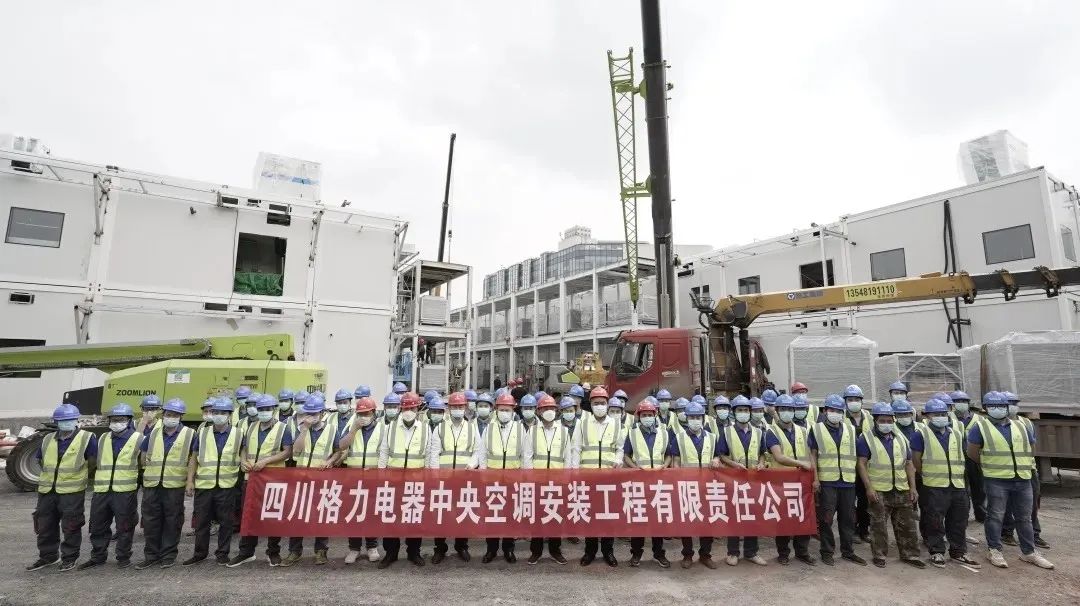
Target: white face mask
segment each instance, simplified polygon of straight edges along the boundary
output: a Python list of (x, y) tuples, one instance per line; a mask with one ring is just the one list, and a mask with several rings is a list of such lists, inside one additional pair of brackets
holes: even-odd
[(336, 407), (338, 413), (343, 415), (348, 413), (352, 407), (349, 403), (339, 403)]
[(763, 420), (764, 418), (764, 412), (751, 412), (751, 417), (754, 421), (759, 422)]
[(546, 422), (553, 422), (557, 416), (557, 412), (552, 409), (546, 409), (540, 413), (541, 418)]
[(253, 417), (257, 416), (258, 412), (257, 408), (254, 406), (248, 406), (246, 410), (247, 414), (249, 417)]
[(486, 419), (490, 417), (491, 412), (491, 408), (485, 405), (483, 406), (477, 406), (476, 411), (477, 417), (482, 419)]
[(390, 407), (388, 408), (384, 408), (384, 415), (389, 419), (395, 419), (400, 413), (400, 409), (396, 407)]
[(894, 402), (906, 399), (906, 394), (902, 393), (897, 393), (895, 392), (891, 394), (892, 401)]
[(684, 423), (686, 423), (687, 419), (687, 416), (685, 412), (679, 411), (676, 416), (679, 422)]
[(596, 404), (592, 406), (592, 411), (595, 417), (599, 419), (605, 417), (607, 413), (607, 408), (608, 408), (606, 404)]
[(885, 434), (891, 434), (894, 429), (894, 423), (881, 423), (877, 424), (877, 428), (880, 433)]
[(115, 433), (121, 433), (126, 430), (128, 426), (128, 422), (111, 422), (109, 425), (111, 431)]
[(828, 422), (835, 425), (840, 423), (843, 419), (843, 413), (835, 411), (828, 411), (826, 415)]
[(459, 420), (464, 418), (465, 414), (465, 409), (455, 408), (450, 409), (450, 415), (452, 419)]
[(405, 423), (410, 423), (414, 422), (417, 417), (417, 412), (414, 410), (401, 411), (400, 415), (402, 419)]
[(257, 410), (257, 416), (259, 421), (265, 423), (270, 421), (273, 419), (274, 411), (272, 410)]
[(56, 422), (58, 431), (65, 432), (74, 432), (78, 425), (78, 420), (65, 420)]
[(430, 422), (433, 424), (437, 424), (441, 423), (444, 419), (444, 413), (429, 413), (428, 417)]
[(689, 419), (688, 422), (688, 429), (692, 432), (696, 433), (700, 432), (703, 426), (703, 422), (702, 419)]
[(962, 413), (966, 414), (970, 409), (970, 403), (966, 402), (954, 402), (954, 409), (956, 413)]
[(794, 411), (794, 418), (798, 420), (806, 420), (808, 413), (808, 411), (803, 409), (798, 409)]
[(163, 417), (162, 423), (165, 428), (173, 429), (180, 425), (180, 418), (176, 417)]
[(213, 414), (212, 417), (212, 421), (214, 425), (218, 426), (222, 426), (226, 424), (229, 420), (229, 416), (224, 414)]
[(572, 422), (576, 419), (576, 415), (575, 411), (571, 410), (566, 410), (561, 415), (561, 419), (568, 423)]
[(794, 411), (784, 410), (778, 412), (778, 416), (781, 422), (786, 423), (791, 423), (793, 420), (795, 415)]
[(282, 401), (278, 403), (279, 410), (283, 411), (283, 412), (291, 410), (293, 405), (292, 401)]
[(716, 417), (720, 420), (727, 420), (730, 415), (730, 410), (726, 408), (721, 408), (716, 410)]
[(668, 401), (661, 401), (659, 404), (659, 410), (663, 412), (668, 412), (670, 409), (670, 402)]
[(739, 423), (748, 423), (751, 417), (751, 413), (747, 411), (735, 411), (735, 420)]
[(643, 416), (639, 418), (639, 423), (644, 427), (648, 429), (654, 427), (656, 424), (656, 416)]
[(848, 401), (846, 404), (848, 411), (852, 413), (857, 413), (861, 412), (862, 408), (862, 401)]
[(912, 426), (913, 421), (912, 416), (896, 416), (896, 423), (904, 427)]
[(527, 421), (532, 421), (536, 415), (534, 410), (530, 408), (523, 408), (521, 412), (522, 418)]
[(203, 413), (203, 418), (204, 422), (212, 422), (213, 418), (213, 416), (209, 411)]
[(474, 413), (477, 409), (477, 405), (476, 401), (468, 401), (467, 403), (467, 407), (470, 411), (474, 411)]
[(1015, 418), (1018, 414), (1020, 408), (1019, 405), (1010, 404), (1008, 407), (1008, 415)]
[(501, 411), (497, 411), (497, 419), (499, 423), (504, 424), (509, 423), (513, 418), (513, 411), (499, 410)]
[(987, 407), (986, 411), (989, 416), (994, 419), (998, 420), (1006, 418), (1007, 414), (1008, 414), (1007, 407), (995, 406), (991, 407)]
[(935, 416), (930, 418), (930, 422), (935, 428), (942, 429), (949, 426), (950, 422), (949, 418), (946, 416)]
[(609, 408), (608, 416), (609, 416), (615, 419), (619, 419), (624, 415), (623, 409), (615, 407), (617, 408)]
[(370, 425), (374, 420), (374, 416), (367, 414), (357, 415), (358, 422), (361, 427), (366, 427)]

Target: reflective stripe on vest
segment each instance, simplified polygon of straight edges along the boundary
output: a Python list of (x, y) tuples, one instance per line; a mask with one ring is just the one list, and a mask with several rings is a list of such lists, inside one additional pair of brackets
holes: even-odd
[[(762, 434), (762, 430), (756, 427), (748, 426), (751, 432), (748, 447), (744, 447), (738, 431), (736, 427), (733, 425), (725, 428), (725, 437), (728, 444), (729, 456), (731, 458), (747, 467), (757, 464), (761, 447)], [(750, 453), (753, 453), (753, 463), (750, 459)]]
[(937, 488), (945, 488), (950, 487), (965, 488), (965, 461), (962, 445), (963, 441), (955, 431), (948, 429), (948, 449), (943, 448), (934, 430), (921, 424), (918, 428), (924, 443), (924, 449), (921, 462), (921, 477), (924, 485)]
[(1000, 430), (988, 418), (979, 416), (978, 421), (983, 440), (983, 446), (980, 456), (980, 463), (984, 477), (996, 479), (1030, 479), (1033, 461), (1031, 446), (1026, 429), (1019, 421), (1008, 421), (1011, 427), (1011, 439), (1007, 440)]
[[(1018, 416), (1015, 420), (1019, 421), (1033, 436), (1035, 432), (1034, 428), (1033, 423), (1030, 419), (1026, 417), (1022, 417)], [(1033, 472), (1037, 470), (1037, 464), (1035, 460), (1034, 456), (1032, 456), (1032, 468)]]
[(298, 466), (308, 468), (314, 466), (322, 466), (332, 453), (336, 444), (336, 433), (335, 428), (331, 427), (330, 423), (326, 423), (323, 428), (317, 440), (313, 441), (311, 437), (311, 428), (308, 427), (303, 452), (293, 454)]
[(909, 489), (906, 473), (906, 464), (908, 449), (905, 441), (894, 437), (890, 442), (892, 456), (891, 459), (885, 445), (875, 432), (865, 434), (873, 456), (867, 461), (868, 473), (873, 490), (880, 492), (899, 491), (905, 491)]
[(393, 422), (387, 436), (389, 451), (388, 467), (400, 469), (425, 468), (429, 434), (428, 429), (418, 422), (414, 422), (410, 436), (406, 439), (406, 434), (409, 430), (404, 425), (402, 420), (398, 419)]
[(817, 470), (819, 481), (841, 481), (851, 483), (856, 482), (856, 457), (855, 444), (856, 432), (852, 423), (840, 423), (841, 434), (840, 445), (837, 444), (825, 422), (819, 422), (814, 425), (815, 438), (818, 447)]
[(378, 451), (386, 431), (386, 425), (378, 420), (373, 420), (373, 427), (365, 442), (362, 428), (357, 431), (351, 444), (345, 462), (346, 466), (350, 468), (373, 469), (378, 467)]
[(42, 471), (39, 477), (38, 493), (56, 492), (58, 494), (69, 494), (84, 491), (88, 484), (88, 468), (86, 464), (85, 453), (91, 434), (77, 428), (69, 444), (62, 457), (60, 457), (57, 437), (56, 433), (46, 434), (41, 445), (42, 457)]
[(194, 430), (186, 426), (181, 426), (176, 430), (179, 432), (167, 454), (165, 452), (163, 430), (160, 426), (153, 430), (149, 438), (148, 458), (143, 477), (143, 482), (145, 487), (182, 488), (186, 486), (188, 464), (192, 440), (195, 434)]
[[(799, 461), (810, 462), (807, 435), (808, 430), (806, 428), (793, 423), (794, 437), (794, 446), (788, 439), (786, 431), (778, 425), (774, 426), (773, 435), (777, 438), (780, 447), (783, 454)], [(791, 468), (777, 463), (770, 455), (769, 462), (769, 468)]]
[[(264, 439), (259, 443), (259, 435), (262, 423), (251, 423), (246, 435), (245, 460), (253, 465), (260, 459), (268, 458), (280, 452), (286, 424), (277, 420), (270, 428)], [(284, 467), (284, 460), (266, 466), (268, 467)]]
[(95, 493), (105, 493), (109, 492), (124, 493), (137, 490), (138, 486), (139, 457), (141, 453), (139, 447), (142, 437), (140, 433), (135, 431), (127, 438), (118, 455), (114, 457), (113, 444), (114, 434), (110, 430), (99, 439), (97, 468), (95, 474), (93, 489)]
[(521, 469), (522, 463), (521, 432), (522, 428), (519, 422), (512, 421), (508, 424), (509, 430), (509, 436), (505, 435), (504, 428), (497, 424), (493, 427), (488, 428), (486, 440), (486, 465), (488, 469)]
[(610, 421), (603, 423), (597, 421), (593, 415), (590, 414), (581, 418), (581, 449), (579, 467), (584, 468), (614, 468), (618, 449), (618, 437), (621, 433), (617, 423)]
[[(866, 433), (871, 431), (873, 426), (873, 422), (868, 413), (864, 411), (861, 412), (859, 427), (857, 427), (858, 433)], [(855, 423), (849, 413), (845, 415), (845, 422), (855, 428)]]
[(452, 420), (450, 423), (441, 423), (439, 430), (441, 449), (439, 462), (440, 468), (451, 469), (464, 468), (470, 463), (476, 446), (476, 426), (468, 421), (461, 421), (455, 424)]
[(669, 444), (669, 432), (656, 430), (651, 450), (643, 432), (639, 426), (631, 435), (634, 462), (641, 468), (651, 469), (664, 467), (665, 457)]
[(196, 470), (195, 483), (195, 489), (206, 490), (217, 488), (232, 488), (237, 484), (240, 469), (239, 448), (242, 434), (234, 427), (229, 427), (228, 434), (220, 452), (219, 452), (214, 430), (208, 426), (200, 434), (199, 452), (197, 458), (198, 465)]
[(566, 446), (569, 441), (569, 432), (567, 428), (557, 421), (552, 427), (553, 431), (550, 441), (547, 436), (547, 432), (544, 427), (539, 425), (532, 430), (533, 448), (533, 469), (563, 469), (565, 465), (565, 456)]
[(677, 443), (678, 442), (680, 457), (680, 467), (704, 467), (710, 465), (715, 453), (715, 446), (716, 442), (709, 433), (703, 433), (701, 453), (698, 451), (691, 438), (688, 431), (676, 436)]

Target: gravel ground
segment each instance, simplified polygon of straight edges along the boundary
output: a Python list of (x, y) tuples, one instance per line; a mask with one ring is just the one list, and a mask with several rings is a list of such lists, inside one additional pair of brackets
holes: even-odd
[[(647, 558), (637, 570), (626, 567), (630, 546), (621, 540), (615, 544), (620, 567), (612, 570), (599, 561), (584, 570), (575, 561), (581, 556), (581, 545), (564, 545), (570, 563), (563, 567), (546, 558), (534, 567), (526, 564), (527, 545), (518, 543), (518, 563), (511, 565), (501, 560), (481, 565), (482, 541), (472, 541), (473, 562), (466, 564), (452, 556), (438, 566), (418, 569), (403, 560), (382, 572), (366, 561), (347, 567), (341, 559), (347, 551), (343, 539), (331, 541), (331, 565), (316, 568), (310, 561), (289, 569), (267, 567), (265, 560), (236, 569), (218, 567), (208, 561), (191, 568), (120, 570), (111, 565), (84, 572), (59, 573), (55, 568), (29, 573), (23, 567), (37, 556), (30, 521), (36, 495), (16, 492), (7, 482), (0, 483), (0, 534), (5, 548), (0, 553), (0, 606), (49, 603), (108, 604), (170, 605), (298, 603), (350, 604), (427, 603), (570, 604), (664, 604), (725, 598), (760, 604), (820, 603), (839, 604), (898, 603), (909, 604), (1080, 604), (1080, 559), (1074, 547), (1080, 546), (1080, 476), (1069, 474), (1060, 485), (1046, 486), (1041, 514), (1044, 536), (1054, 548), (1045, 553), (1058, 567), (1048, 572), (1018, 561), (1019, 548), (1005, 547), (1011, 568), (1001, 571), (987, 565), (978, 573), (951, 564), (945, 569), (917, 570), (891, 560), (887, 569), (863, 568), (837, 559), (836, 567), (807, 567), (796, 561), (784, 568), (776, 563), (773, 542), (764, 538), (760, 552), (771, 561), (767, 568), (743, 562), (733, 568), (722, 564), (715, 572), (696, 564), (690, 571), (678, 568), (679, 541), (668, 540), (667, 551), (675, 566), (664, 571)], [(191, 537), (185, 537), (180, 548), (181, 560), (191, 554)], [(141, 532), (136, 532), (135, 561), (141, 553)], [(974, 557), (985, 560), (985, 548), (972, 547)], [(857, 551), (869, 560), (869, 546), (860, 545)], [(973, 523), (969, 533), (981, 537), (981, 528)], [(723, 544), (714, 549), (714, 557), (723, 557)], [(83, 560), (90, 546), (84, 533)], [(431, 554), (431, 542), (425, 542), (423, 554)]]

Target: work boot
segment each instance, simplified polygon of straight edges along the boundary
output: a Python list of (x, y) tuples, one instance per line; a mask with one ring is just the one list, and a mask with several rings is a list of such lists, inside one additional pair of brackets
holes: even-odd
[(290, 567), (298, 563), (301, 559), (301, 554), (297, 553), (290, 552), (283, 560), (280, 565), (282, 567)]
[(707, 568), (713, 570), (715, 570), (719, 565), (709, 556), (699, 556), (699, 562)]
[(35, 561), (26, 567), (26, 571), (36, 571), (51, 566), (62, 563), (59, 556), (55, 560), (51, 560), (40, 558)]
[(537, 553), (531, 553), (527, 561), (528, 564), (533, 565), (537, 564), (541, 557), (541, 554)]
[(504, 552), (504, 558), (506, 562), (511, 564), (516, 563), (517, 559), (515, 553), (511, 551), (511, 552)]
[[(682, 569), (688, 569), (692, 567), (693, 563), (693, 556), (684, 556), (681, 561), (680, 565)], [(633, 563), (630, 564), (633, 565)]]
[(905, 563), (914, 567), (918, 569), (925, 569), (926, 565), (924, 561), (917, 557), (910, 558), (906, 558), (902, 560)]
[(988, 549), (988, 561), (994, 566), (1000, 568), (1008, 568), (1008, 565), (1000, 549)]
[(940, 568), (945, 568), (946, 560), (944, 554), (940, 553), (935, 553), (930, 555), (930, 563), (934, 566)]
[(1035, 546), (1044, 549), (1050, 549), (1050, 545), (1046, 541), (1040, 537), (1035, 537), (1034, 542)]
[(779, 555), (778, 558), (778, 563), (781, 565), (785, 566), (789, 565), (790, 561), (790, 559), (788, 555)]
[(327, 550), (316, 550), (314, 563), (317, 565), (324, 565), (328, 563)]
[(228, 566), (230, 559), (227, 555), (219, 555), (215, 556), (215, 560), (216, 564), (223, 566)]
[(973, 559), (966, 554), (957, 555), (951, 556), (951, 560), (959, 564), (968, 566), (976, 569), (981, 568), (981, 563)]
[(881, 568), (885, 568), (887, 564), (886, 560), (883, 558), (873, 558), (872, 561), (874, 566)]
[(809, 566), (816, 566), (816, 561), (813, 557), (808, 554), (796, 554), (795, 558)]
[(58, 569), (59, 571), (64, 572), (72, 570), (76, 567), (77, 560), (71, 560), (67, 561), (62, 561)]
[(350, 550), (347, 554), (344, 559), (344, 564), (350, 565), (356, 562), (360, 555), (360, 551), (354, 550)]
[(457, 550), (457, 554), (460, 559), (464, 562), (468, 562), (472, 559), (470, 553), (468, 549), (463, 549), (461, 550)]
[(654, 558), (660, 567), (664, 569), (667, 569), (671, 567), (671, 562), (663, 555), (658, 556), (654, 556)]
[(555, 551), (550, 554), (553, 560), (554, 560), (561, 565), (567, 564), (567, 559), (562, 555), (561, 551)]
[(1004, 535), (1004, 533), (1001, 537), (1001, 543), (1005, 545), (1014, 546), (1019, 545), (1015, 537), (1011, 535)]
[(431, 558), (431, 565), (437, 565), (442, 562), (445, 558), (445, 553), (440, 551), (436, 551), (438, 552), (434, 552)]
[(78, 565), (77, 568), (80, 571), (86, 570), (91, 568), (105, 564), (105, 562), (91, 559)]
[(194, 565), (200, 563), (205, 560), (208, 556), (194, 556), (194, 555), (182, 562), (182, 566), (189, 566)]
[(629, 562), (629, 566), (635, 568), (639, 567), (641, 559), (641, 555), (637, 554), (632, 554), (631, 558)]
[(822, 563), (829, 566), (834, 566), (834, 556), (831, 554), (822, 554), (821, 559)]
[(497, 552), (490, 552), (485, 553), (481, 560), (482, 564), (487, 564), (493, 561), (497, 556)]
[(1049, 561), (1037, 551), (1034, 551), (1029, 554), (1022, 554), (1019, 559), (1022, 561), (1029, 563), (1044, 569), (1050, 570), (1054, 569), (1054, 564)]
[(842, 555), (842, 559), (862, 566), (866, 566), (867, 564), (866, 560), (855, 554), (848, 555)]
[(282, 559), (279, 554), (273, 554), (268, 556), (269, 566), (272, 567), (277, 567), (282, 566)]
[(135, 568), (137, 570), (144, 570), (158, 564), (160, 560), (156, 559), (145, 559), (138, 564)]
[(610, 567), (618, 567), (618, 562), (616, 558), (613, 553), (607, 553), (602, 556), (605, 563)]
[(595, 555), (584, 554), (580, 560), (580, 566), (587, 566), (591, 564), (595, 559)]

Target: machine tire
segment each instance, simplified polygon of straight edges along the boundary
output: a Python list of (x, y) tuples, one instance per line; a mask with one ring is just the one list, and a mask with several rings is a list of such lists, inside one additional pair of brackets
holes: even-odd
[(9, 479), (20, 491), (31, 492), (37, 489), (40, 472), (40, 464), (35, 460), (35, 456), (46, 432), (38, 432), (29, 437), (21, 440), (13, 447), (7, 458), (6, 465), (6, 472)]

